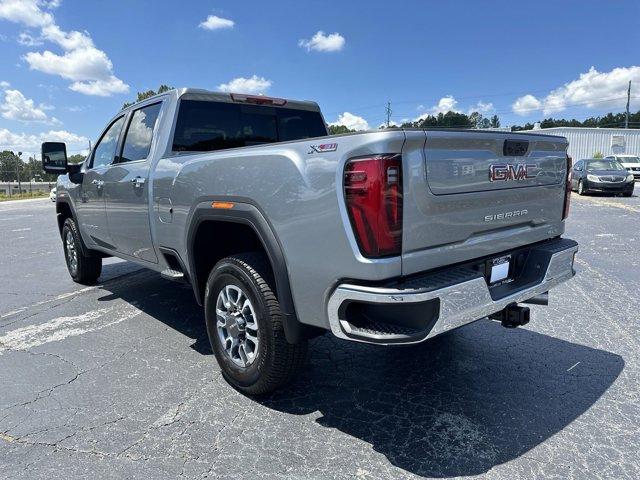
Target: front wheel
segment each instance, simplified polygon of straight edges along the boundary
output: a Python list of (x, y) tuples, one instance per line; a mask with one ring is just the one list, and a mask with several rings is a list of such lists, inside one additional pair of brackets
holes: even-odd
[(85, 255), (81, 244), (80, 235), (74, 218), (67, 218), (63, 225), (62, 234), (63, 244), (66, 262), (69, 273), (73, 280), (78, 283), (88, 285), (93, 283), (97, 280), (101, 273), (102, 261), (101, 257)]
[(301, 368), (306, 358), (307, 341), (291, 344), (286, 340), (280, 306), (274, 291), (270, 266), (264, 255), (257, 253), (248, 253), (225, 258), (217, 263), (208, 277), (205, 293), (205, 314), (208, 337), (224, 378), (234, 387), (247, 394), (256, 395), (269, 393), (289, 382)]
[(579, 179), (577, 193), (580, 195), (584, 195), (586, 194), (586, 190), (584, 188), (583, 181)]

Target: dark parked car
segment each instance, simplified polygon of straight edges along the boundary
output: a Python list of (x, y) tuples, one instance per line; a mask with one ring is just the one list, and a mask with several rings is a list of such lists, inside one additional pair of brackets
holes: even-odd
[(633, 195), (634, 185), (634, 176), (628, 173), (626, 169), (616, 160), (604, 159), (584, 159), (576, 162), (573, 167), (572, 182), (572, 190), (577, 190), (579, 195), (583, 195), (589, 192), (602, 192), (616, 194), (621, 194), (627, 197)]

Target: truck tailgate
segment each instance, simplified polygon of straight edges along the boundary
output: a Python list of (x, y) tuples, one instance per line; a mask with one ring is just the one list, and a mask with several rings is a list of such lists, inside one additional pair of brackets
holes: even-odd
[(564, 203), (567, 140), (563, 137), (480, 131), (424, 131), (408, 130), (403, 151), (405, 183), (402, 270), (405, 275), (500, 252), (560, 235), (563, 231), (562, 215)]

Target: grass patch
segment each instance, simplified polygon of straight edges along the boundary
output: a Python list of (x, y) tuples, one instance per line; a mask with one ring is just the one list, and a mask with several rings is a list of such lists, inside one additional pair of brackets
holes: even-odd
[(32, 193), (25, 193), (17, 194), (17, 193), (10, 195), (0, 194), (0, 202), (6, 201), (23, 199), (40, 198), (44, 198), (49, 197), (49, 192), (34, 192)]

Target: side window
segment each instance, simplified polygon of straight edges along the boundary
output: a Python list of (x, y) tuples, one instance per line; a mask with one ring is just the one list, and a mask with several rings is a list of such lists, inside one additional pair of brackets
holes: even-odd
[(94, 148), (94, 153), (91, 168), (98, 167), (111, 164), (113, 161), (115, 156), (119, 134), (124, 122), (124, 116), (114, 121)]
[(581, 171), (582, 171), (583, 167), (583, 161), (579, 161), (576, 166), (576, 170)]
[(149, 155), (155, 124), (161, 108), (161, 103), (157, 103), (134, 111), (127, 129), (121, 157), (118, 162), (126, 162), (146, 159)]

